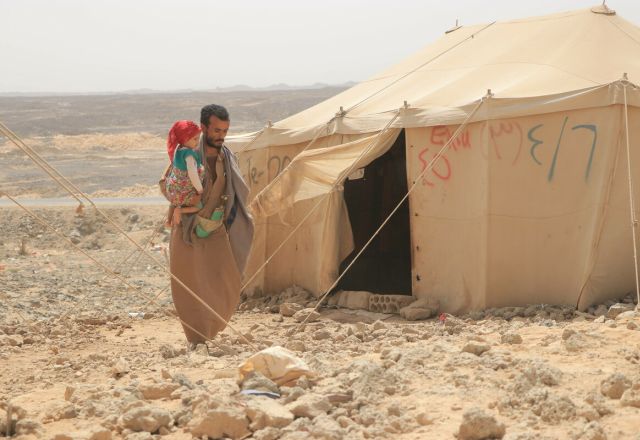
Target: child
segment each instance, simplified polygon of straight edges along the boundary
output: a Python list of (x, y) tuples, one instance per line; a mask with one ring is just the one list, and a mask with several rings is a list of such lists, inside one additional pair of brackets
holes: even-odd
[(171, 204), (167, 216), (166, 226), (179, 225), (181, 221), (181, 214), (199, 211), (200, 200), (203, 188), (200, 176), (203, 170), (201, 158), (198, 149), (201, 130), (193, 121), (180, 120), (173, 124), (167, 140), (167, 148), (172, 165), (165, 182), (166, 194)]

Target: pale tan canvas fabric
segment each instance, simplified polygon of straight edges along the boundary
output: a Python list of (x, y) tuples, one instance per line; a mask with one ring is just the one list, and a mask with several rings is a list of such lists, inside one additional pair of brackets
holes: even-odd
[[(413, 292), (417, 296), (437, 297), (446, 311), (455, 312), (495, 306), (552, 303), (589, 305), (597, 299), (620, 296), (634, 289), (632, 248), (625, 155), (621, 158), (621, 106), (610, 107), (471, 124), (433, 170), (424, 175), (410, 197), (412, 239), (423, 246), (413, 250), (414, 274)], [(445, 135), (457, 127), (407, 129), (409, 179), (416, 179)], [(632, 165), (634, 173), (640, 173), (640, 161)], [(608, 228), (616, 232), (610, 236), (603, 235)]]
[[(379, 132), (406, 100), (412, 109), (398, 120), (395, 126), (402, 127), (459, 123), (464, 117), (465, 107), (481, 98), (490, 88), (496, 99), (510, 99), (509, 107), (521, 105), (520, 116), (540, 113), (539, 108), (551, 105), (558, 112), (563, 106), (573, 109), (620, 103), (616, 94), (602, 93), (601, 87), (620, 80), (625, 72), (631, 82), (640, 83), (640, 29), (620, 16), (598, 14), (587, 9), (551, 15), (473, 26), (466, 26), (445, 35), (400, 63), (317, 105), (274, 124), (250, 148), (256, 148), (300, 142), (312, 138), (315, 131), (329, 122), (342, 107), (348, 113), (330, 124), (334, 133)], [(250, 134), (234, 139), (239, 148), (255, 135)], [(632, 98), (638, 106), (638, 91), (632, 91)], [(517, 115), (500, 114), (497, 108), (495, 117), (512, 117)]]
[[(624, 90), (630, 114), (631, 170), (640, 179), (639, 89), (632, 84), (640, 81), (640, 29), (618, 16), (583, 10), (541, 17), (462, 28), (448, 34), (401, 63), (328, 100), (253, 134), (233, 139), (242, 158), (270, 157), (287, 150), (293, 166), (285, 173), (268, 174), (261, 188), (252, 193), (263, 224), (259, 262), (271, 255), (306, 212), (334, 184), (345, 180), (343, 171), (355, 164), (359, 168), (384, 153), (402, 127), (406, 130), (407, 185), (419, 182), (410, 197), (413, 295), (440, 299), (444, 312), (458, 312), (486, 307), (538, 303), (572, 304), (582, 307), (635, 290), (624, 130)], [(319, 294), (334, 279), (343, 252), (334, 252), (350, 228), (339, 188), (331, 197), (332, 205), (323, 205), (324, 217), (314, 216), (270, 263), (259, 283), (265, 290), (275, 292), (296, 282)], [(431, 158), (485, 96), (484, 100), (460, 137), (427, 175), (417, 178)], [(354, 137), (342, 143), (320, 146), (296, 157), (290, 145), (300, 149), (320, 132), (323, 138)], [(366, 140), (377, 135), (394, 118), (388, 142), (371, 155), (364, 153)], [(260, 193), (273, 178), (277, 180), (268, 191)], [(625, 72), (630, 82), (622, 81)]]

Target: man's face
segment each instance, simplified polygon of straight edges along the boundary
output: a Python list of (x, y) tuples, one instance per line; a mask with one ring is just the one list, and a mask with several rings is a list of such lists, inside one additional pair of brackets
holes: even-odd
[(215, 116), (210, 116), (209, 123), (208, 127), (202, 124), (202, 129), (205, 136), (207, 146), (213, 147), (219, 149), (222, 147), (230, 125), (230, 121), (223, 121), (219, 119)]

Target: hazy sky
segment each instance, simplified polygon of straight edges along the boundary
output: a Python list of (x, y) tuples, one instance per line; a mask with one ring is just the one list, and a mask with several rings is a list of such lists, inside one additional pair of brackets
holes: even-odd
[[(363, 80), (437, 39), (459, 19), (462, 26), (592, 7), (600, 3), (596, 0), (471, 1), (467, 0), (325, 0), (319, 1), (297, 0), (229, 0), (225, 2), (212, 0), (0, 0), (0, 92), (33, 92), (44, 91), (67, 92), (115, 91), (145, 88), (162, 90), (177, 89), (204, 89), (242, 84), (258, 87), (279, 83), (302, 85), (318, 82), (333, 83)], [(628, 20), (640, 26), (640, 0), (611, 0), (606, 4)]]

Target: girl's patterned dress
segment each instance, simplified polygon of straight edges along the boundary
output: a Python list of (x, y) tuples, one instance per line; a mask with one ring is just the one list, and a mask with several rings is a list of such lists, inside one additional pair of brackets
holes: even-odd
[(197, 193), (188, 175), (186, 162), (186, 158), (190, 156), (195, 158), (198, 172), (198, 176), (202, 181), (202, 176), (204, 169), (198, 152), (185, 147), (181, 147), (176, 150), (172, 168), (166, 180), (166, 191), (172, 205), (177, 207), (184, 206), (194, 206), (193, 202)]

